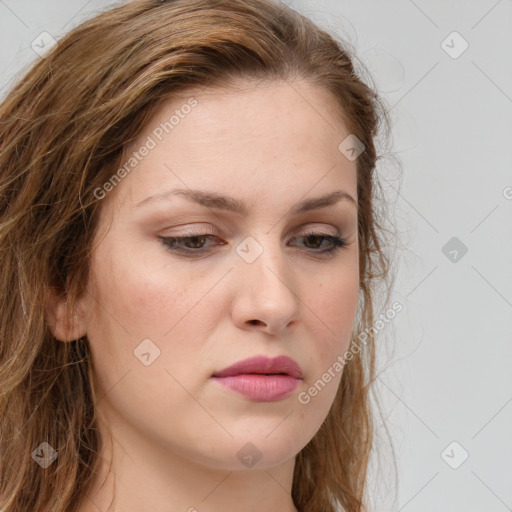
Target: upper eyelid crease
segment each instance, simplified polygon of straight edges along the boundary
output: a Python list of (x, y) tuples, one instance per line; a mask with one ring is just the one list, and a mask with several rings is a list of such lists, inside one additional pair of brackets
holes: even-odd
[[(138, 208), (155, 199), (167, 199), (173, 196), (178, 195), (195, 202), (206, 207), (229, 211), (246, 216), (250, 213), (245, 201), (225, 196), (214, 192), (186, 189), (175, 189), (153, 195), (139, 202), (135, 207)], [(357, 201), (349, 194), (341, 190), (337, 190), (324, 196), (302, 200), (292, 207), (290, 214), (297, 215), (314, 210), (328, 207), (341, 201), (346, 200), (351, 203), (357, 208)]]

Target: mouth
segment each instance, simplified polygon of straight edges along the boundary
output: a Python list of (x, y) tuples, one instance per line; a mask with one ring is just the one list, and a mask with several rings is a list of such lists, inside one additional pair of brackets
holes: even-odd
[(298, 379), (302, 379), (302, 370), (298, 363), (286, 356), (281, 356), (270, 358), (263, 356), (258, 356), (240, 361), (220, 371), (213, 374), (213, 377), (228, 377), (237, 375), (248, 374), (273, 375), (286, 375)]
[(273, 358), (268, 358), (264, 356), (258, 356), (238, 362), (212, 375), (213, 379), (229, 389), (254, 401), (264, 401), (264, 402), (281, 400), (292, 393), (303, 378), (301, 367), (292, 359), (286, 356), (280, 356)]

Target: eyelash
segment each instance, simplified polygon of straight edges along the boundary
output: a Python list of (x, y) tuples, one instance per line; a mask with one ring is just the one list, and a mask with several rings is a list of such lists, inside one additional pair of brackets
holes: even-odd
[[(202, 253), (206, 253), (209, 250), (204, 248), (177, 248), (176, 243), (194, 238), (206, 237), (215, 238), (217, 237), (215, 235), (208, 233), (191, 233), (183, 236), (168, 237), (160, 236), (158, 237), (167, 249), (173, 251), (191, 255), (198, 255)], [(331, 255), (348, 245), (346, 239), (336, 236), (326, 234), (319, 232), (312, 231), (303, 234), (297, 238), (319, 237), (328, 240), (333, 246), (329, 249), (321, 251), (317, 249), (309, 249), (314, 253), (321, 255)]]

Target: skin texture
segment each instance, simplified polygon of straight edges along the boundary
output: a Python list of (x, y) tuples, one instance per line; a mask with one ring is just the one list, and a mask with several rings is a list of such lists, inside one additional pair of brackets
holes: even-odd
[[(318, 86), (301, 82), (239, 83), (237, 88), (195, 89), (164, 103), (129, 149), (138, 150), (151, 135), (159, 144), (102, 200), (100, 222), (92, 255), (90, 279), (74, 324), (65, 324), (65, 303), (57, 303), (50, 312), (55, 336), (65, 342), (86, 334), (91, 347), (102, 439), (106, 439), (107, 425), (114, 437), (113, 450), (107, 442), (101, 449), (102, 463), (98, 476), (80, 508), (81, 512), (106, 511), (112, 498), (115, 472), (115, 511), (258, 511), (267, 510), (296, 511), (290, 495), (295, 457), (316, 433), (329, 411), (341, 377), (341, 371), (306, 405), (300, 403), (297, 396), (316, 382), (348, 347), (357, 308), (359, 285), (356, 205), (345, 199), (332, 206), (297, 215), (289, 214), (293, 204), (341, 189), (357, 200), (356, 162), (349, 161), (337, 148), (350, 132), (335, 115), (334, 100)], [(275, 402), (254, 402), (212, 381), (212, 374), (238, 361), (256, 355), (287, 355), (300, 364), (304, 379), (290, 396)], [(143, 199), (176, 187), (213, 191), (248, 202), (248, 216), (207, 207), (178, 196), (151, 200), (136, 208)], [(210, 239), (188, 243), (188, 247), (206, 246), (200, 257), (188, 257), (167, 248), (157, 236), (188, 236), (201, 233), (215, 234)], [(151, 132), (192, 96), (199, 102), (160, 143)], [(235, 250), (250, 235), (264, 250), (256, 260), (248, 264)], [(309, 230), (330, 235), (341, 234), (348, 244), (329, 255), (320, 253), (332, 246), (327, 239), (302, 238)], [(133, 353), (144, 339), (150, 339), (161, 352), (147, 367)], [(249, 469), (236, 455), (246, 443), (254, 444), (262, 458)], [(113, 471), (100, 488), (110, 461)]]

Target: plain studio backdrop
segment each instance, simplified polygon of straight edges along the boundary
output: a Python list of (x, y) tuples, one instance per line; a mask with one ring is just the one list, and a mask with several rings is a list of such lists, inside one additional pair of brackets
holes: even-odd
[[(512, 0), (433, 1), (417, 0), (286, 0), (287, 4), (348, 41), (371, 74), (389, 109), (393, 126), (393, 154), (400, 162), (399, 168), (392, 158), (383, 159), (378, 170), (391, 205), (390, 211), (398, 229), (397, 280), (391, 302), (398, 301), (404, 308), (378, 332), (382, 370), (377, 384), (385, 421), (395, 449), (398, 481), (391, 478), (393, 467), (384, 428), (379, 428), (380, 461), (372, 463), (371, 484), (375, 512), (504, 512), (512, 509), (512, 179)], [(0, 96), (3, 100), (14, 78), (46, 48), (77, 24), (114, 3), (103, 0), (0, 0)]]

